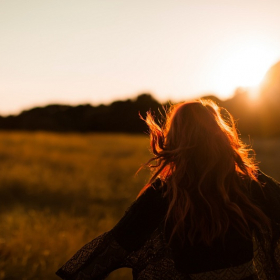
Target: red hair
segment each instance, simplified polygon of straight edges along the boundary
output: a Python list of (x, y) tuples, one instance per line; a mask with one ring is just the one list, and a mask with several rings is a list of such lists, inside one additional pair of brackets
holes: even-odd
[[(150, 159), (146, 165), (152, 169), (153, 173), (148, 183), (140, 192), (139, 196), (159, 177), (166, 185), (165, 195), (169, 202), (165, 223), (171, 222), (173, 229), (170, 239), (176, 234), (184, 243), (186, 235), (191, 243), (197, 238), (208, 245), (217, 237), (224, 236), (230, 226), (232, 226), (245, 236), (251, 236), (249, 222), (259, 227), (264, 223), (270, 227), (270, 222), (267, 216), (248, 198), (247, 191), (252, 180), (256, 181), (257, 166), (253, 158), (249, 156), (250, 150), (239, 139), (233, 118), (226, 110), (219, 107), (211, 100), (198, 100), (200, 101), (182, 103), (172, 106), (166, 114), (166, 122), (162, 125), (157, 125), (150, 111), (147, 113), (146, 122), (150, 130), (150, 144), (154, 157)], [(185, 227), (185, 221), (188, 216), (190, 223), (190, 227), (187, 233)]]

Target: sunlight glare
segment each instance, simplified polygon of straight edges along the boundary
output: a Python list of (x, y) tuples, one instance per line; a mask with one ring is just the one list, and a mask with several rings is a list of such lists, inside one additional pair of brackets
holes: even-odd
[(259, 94), (257, 89), (255, 90), (259, 85), (268, 69), (272, 63), (272, 57), (271, 52), (269, 47), (261, 43), (250, 43), (245, 43), (235, 47), (229, 53), (229, 51), (222, 56), (221, 55), (221, 60), (217, 61), (217, 70), (219, 82), (216, 89), (219, 92), (226, 94), (233, 93), (234, 90), (239, 87), (250, 89), (249, 97), (253, 99), (257, 99)]

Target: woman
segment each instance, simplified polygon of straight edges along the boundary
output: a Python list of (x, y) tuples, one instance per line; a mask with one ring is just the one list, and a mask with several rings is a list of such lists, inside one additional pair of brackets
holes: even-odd
[(217, 106), (214, 102), (207, 100), (183, 103), (173, 106), (167, 114), (165, 124), (161, 127), (156, 124), (151, 113), (147, 114), (146, 122), (150, 129), (150, 142), (154, 157), (146, 164), (154, 171), (149, 182), (140, 193), (137, 199), (114, 228), (93, 240), (80, 249), (57, 273), (62, 279), (104, 279), (112, 271), (121, 267), (129, 267), (133, 269), (133, 279), (209, 279), (245, 279), (280, 279), (280, 225), (280, 193), (279, 184), (259, 171), (254, 161), (248, 155), (249, 151), (240, 141), (231, 115)]

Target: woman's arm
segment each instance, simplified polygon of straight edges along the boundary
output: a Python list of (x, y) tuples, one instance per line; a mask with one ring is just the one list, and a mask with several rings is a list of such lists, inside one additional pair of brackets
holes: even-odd
[(91, 241), (85, 245), (67, 262), (55, 273), (63, 279), (69, 280), (76, 279), (74, 280), (83, 279), (94, 279), (98, 280), (105, 279), (110, 272), (121, 267), (128, 266), (125, 262), (128, 252), (124, 249), (115, 241), (114, 237), (111, 232), (106, 232)]
[(123, 267), (132, 267), (129, 258), (130, 254), (141, 248), (141, 247), (164, 218), (165, 204), (162, 193), (156, 184), (147, 189), (128, 209), (123, 217), (111, 231), (105, 233), (89, 242), (84, 246), (65, 264), (57, 271), (57, 275), (66, 280), (99, 279), (105, 279), (108, 274), (114, 270)]

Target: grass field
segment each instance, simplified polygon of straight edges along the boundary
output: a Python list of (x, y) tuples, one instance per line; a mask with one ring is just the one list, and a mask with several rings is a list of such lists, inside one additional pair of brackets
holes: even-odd
[[(150, 155), (148, 149), (149, 144), (147, 136), (140, 136), (116, 134), (59, 134), (38, 132), (34, 133), (14, 132), (0, 132), (0, 271), (0, 279), (58, 279), (54, 274), (56, 270), (84, 244), (103, 232), (111, 229), (134, 199), (149, 177), (149, 171), (142, 171), (135, 177), (135, 173), (142, 163), (146, 162)], [(257, 153), (257, 160), (261, 161), (261, 169), (266, 173), (280, 180), (280, 139), (256, 139), (251, 142)], [(113, 273), (109, 279), (132, 279), (130, 270), (126, 269)]]

